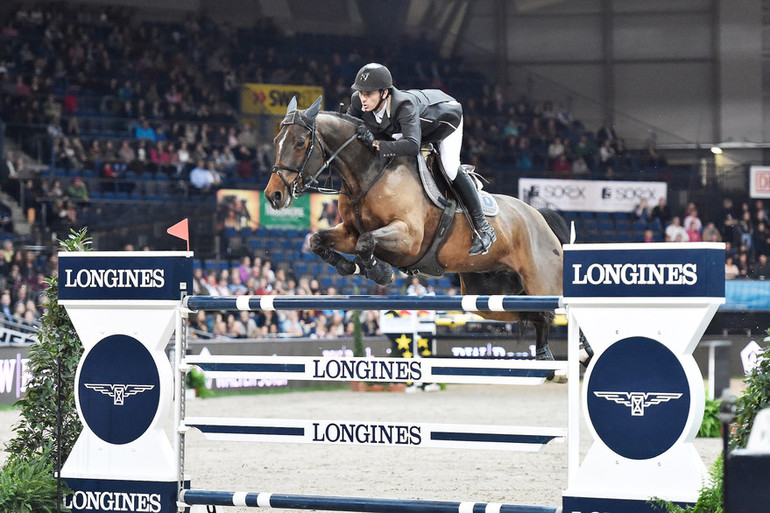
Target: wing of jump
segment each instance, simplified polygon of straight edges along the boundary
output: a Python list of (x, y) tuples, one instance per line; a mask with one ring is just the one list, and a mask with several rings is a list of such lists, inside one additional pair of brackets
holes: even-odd
[(680, 393), (646, 393), (645, 396), (645, 401), (644, 406), (656, 405), (676, 399), (677, 399), (683, 395)]
[(139, 394), (139, 393), (153, 389), (155, 385), (126, 385), (125, 396), (129, 396)]
[(610, 401), (630, 407), (632, 406), (630, 399), (630, 394), (626, 392), (594, 392), (595, 396), (606, 399)]
[(99, 392), (110, 397), (114, 397), (114, 392), (113, 385), (109, 384), (85, 384), (84, 386), (89, 389)]

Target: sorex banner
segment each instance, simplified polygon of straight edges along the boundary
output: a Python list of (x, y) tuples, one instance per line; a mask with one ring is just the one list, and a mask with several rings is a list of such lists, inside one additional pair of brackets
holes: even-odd
[(323, 88), (314, 86), (247, 83), (242, 85), (241, 94), (241, 113), (246, 114), (268, 114), (280, 116), (284, 116), (288, 105), (292, 97), (296, 97), (299, 109), (304, 109), (310, 106), (318, 97), (323, 95)]
[(260, 224), (265, 227), (272, 228), (289, 228), (308, 229), (310, 226), (310, 195), (305, 195), (295, 199), (290, 207), (279, 210), (275, 210), (262, 198), (260, 202)]

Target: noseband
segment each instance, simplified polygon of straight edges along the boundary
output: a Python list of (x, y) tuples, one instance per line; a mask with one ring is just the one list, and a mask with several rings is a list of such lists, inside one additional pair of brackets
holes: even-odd
[[(303, 159), (298, 168), (275, 164), (271, 171), (279, 176), (294, 199), (312, 190), (326, 194), (334, 194), (340, 192), (333, 189), (321, 187), (318, 183), (318, 176), (326, 170), (343, 149), (356, 139), (355, 133), (349, 138), (332, 154), (322, 164), (313, 174), (306, 172), (305, 168), (314, 150), (316, 140), (321, 149), (324, 159), (328, 153), (317, 133), (315, 118), (311, 121), (298, 110), (294, 110), (286, 115), (280, 126), (282, 128), (287, 125), (298, 125), (310, 132), (310, 140)], [(281, 171), (287, 171), (297, 174), (291, 184)]]

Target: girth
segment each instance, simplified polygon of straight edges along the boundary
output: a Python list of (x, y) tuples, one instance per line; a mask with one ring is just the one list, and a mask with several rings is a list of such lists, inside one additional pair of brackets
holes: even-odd
[(417, 262), (408, 266), (397, 268), (401, 271), (408, 275), (424, 274), (434, 276), (442, 276), (445, 272), (445, 267), (437, 261), (437, 256), (439, 251), (445, 242), (455, 217), (456, 201), (450, 198), (444, 200), (445, 204), (431, 244), (429, 248)]

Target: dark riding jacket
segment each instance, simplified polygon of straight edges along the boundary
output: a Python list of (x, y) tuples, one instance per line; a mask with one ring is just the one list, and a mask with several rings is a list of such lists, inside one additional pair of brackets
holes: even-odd
[[(462, 118), (462, 107), (454, 98), (439, 90), (431, 89), (402, 91), (393, 87), (390, 94), (391, 102), (383, 116), (382, 123), (378, 123), (373, 112), (364, 112), (358, 91), (353, 94), (347, 113), (363, 120), (367, 127), (380, 142), (380, 153), (383, 157), (406, 156), (417, 156), (422, 142), (437, 142), (445, 138), (457, 129)], [(401, 134), (400, 138), (394, 139), (394, 134)]]

